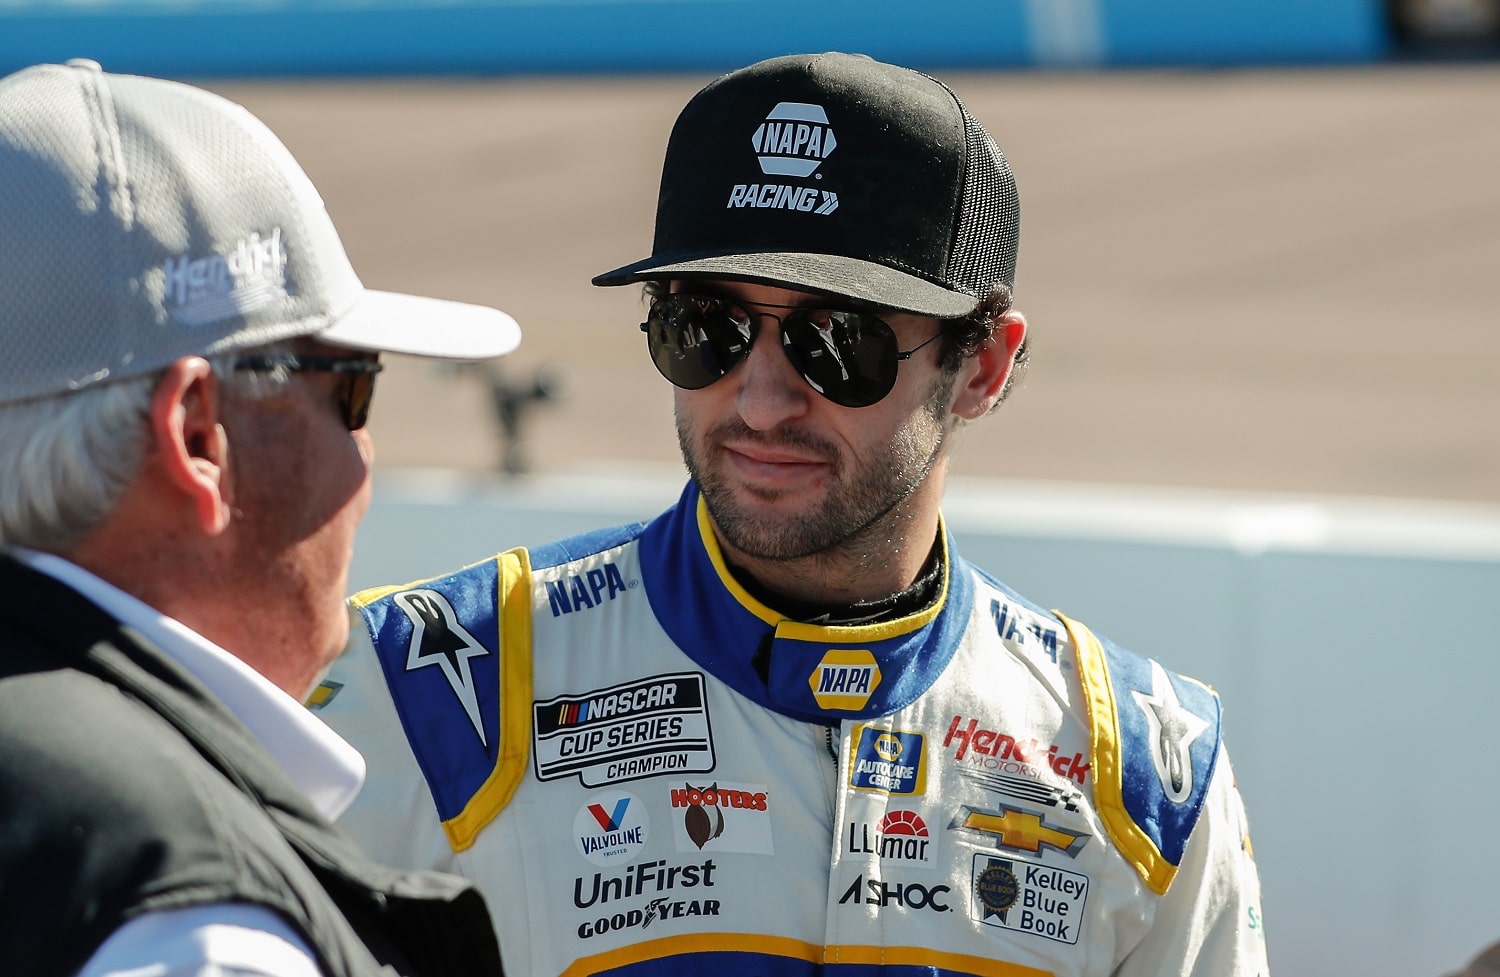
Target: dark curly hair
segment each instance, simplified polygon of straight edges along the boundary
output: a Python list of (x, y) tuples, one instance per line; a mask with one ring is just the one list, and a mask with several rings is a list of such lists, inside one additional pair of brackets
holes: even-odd
[[(945, 335), (939, 366), (946, 374), (956, 373), (965, 358), (975, 354), (987, 339), (993, 336), (996, 319), (1012, 307), (1013, 291), (1011, 287), (1002, 283), (995, 283), (988, 294), (971, 313), (963, 317), (940, 320)], [(1010, 373), (996, 403), (996, 408), (1007, 398), (1026, 373), (1030, 358), (1030, 335), (1028, 334), (1016, 351)], [(663, 280), (649, 280), (643, 283), (644, 298), (648, 300), (667, 294), (670, 290), (668, 282)]]
[[(1013, 289), (1002, 283), (995, 283), (988, 294), (971, 313), (964, 317), (942, 320), (942, 325), (945, 335), (940, 368), (949, 373), (956, 373), (965, 358), (975, 354), (987, 339), (993, 336), (996, 318), (1011, 309), (1013, 302)], [(996, 403), (996, 407), (1007, 398), (1026, 373), (1030, 358), (1030, 337), (1029, 332), (1015, 352), (1010, 373)]]

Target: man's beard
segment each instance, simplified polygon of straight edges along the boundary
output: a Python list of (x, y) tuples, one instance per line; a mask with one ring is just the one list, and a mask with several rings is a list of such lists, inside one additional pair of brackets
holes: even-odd
[[(730, 546), (749, 557), (770, 560), (792, 560), (840, 550), (883, 550), (890, 547), (889, 516), (925, 482), (936, 463), (944, 441), (948, 383), (937, 382), (920, 416), (904, 427), (879, 455), (857, 461), (842, 456), (836, 445), (794, 427), (766, 433), (754, 431), (737, 418), (718, 425), (704, 436), (701, 455), (678, 417), (678, 439), (686, 467), (698, 485), (719, 532)], [(821, 501), (790, 515), (769, 519), (742, 505), (719, 469), (710, 471), (707, 462), (728, 440), (797, 448), (801, 452), (816, 456), (828, 465), (828, 489)], [(741, 491), (769, 502), (787, 494), (781, 491), (741, 487)], [(858, 470), (846, 471), (856, 463)]]

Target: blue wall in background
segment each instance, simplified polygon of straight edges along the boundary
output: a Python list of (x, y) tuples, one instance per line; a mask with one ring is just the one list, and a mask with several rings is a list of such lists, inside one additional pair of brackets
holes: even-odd
[(906, 0), (459, 0), (442, 4), (337, 0), (0, 0), (0, 73), (36, 62), (90, 56), (113, 70), (176, 76), (458, 74), (726, 70), (775, 54), (824, 49), (856, 50), (895, 62), (930, 68), (1015, 68), (1060, 65), (1225, 65), (1369, 61), (1385, 56), (1387, 39), (1379, 0)]

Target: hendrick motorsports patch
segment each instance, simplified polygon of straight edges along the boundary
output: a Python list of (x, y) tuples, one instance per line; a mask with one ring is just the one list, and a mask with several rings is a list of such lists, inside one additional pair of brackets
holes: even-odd
[(648, 677), (631, 683), (579, 694), (568, 694), (534, 704), (533, 756), (537, 778), (544, 781), (577, 776), (584, 786), (596, 787), (659, 775), (713, 771), (715, 760), (703, 676), (695, 672)]

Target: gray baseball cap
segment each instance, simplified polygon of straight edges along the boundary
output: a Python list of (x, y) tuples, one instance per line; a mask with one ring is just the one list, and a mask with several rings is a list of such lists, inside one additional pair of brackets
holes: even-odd
[(92, 61), (30, 67), (0, 79), (0, 403), (55, 394), (99, 382), (149, 374), (184, 356), (217, 354), (305, 336), (345, 348), (462, 360), (491, 358), (513, 350), (521, 337), (516, 321), (499, 309), (365, 289), (351, 265), (317, 190), (283, 144), (246, 109), (217, 95), (174, 81), (106, 73)]

